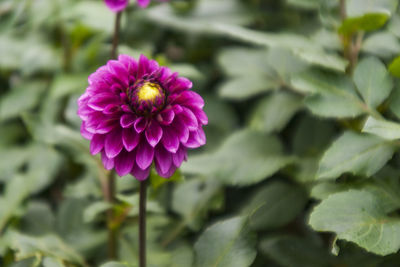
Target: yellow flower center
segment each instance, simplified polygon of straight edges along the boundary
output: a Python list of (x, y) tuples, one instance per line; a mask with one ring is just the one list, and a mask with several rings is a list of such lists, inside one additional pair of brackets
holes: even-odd
[(154, 83), (148, 82), (146, 82), (138, 89), (137, 94), (138, 99), (140, 102), (145, 101), (153, 101), (159, 96), (161, 96), (161, 89), (159, 85)]

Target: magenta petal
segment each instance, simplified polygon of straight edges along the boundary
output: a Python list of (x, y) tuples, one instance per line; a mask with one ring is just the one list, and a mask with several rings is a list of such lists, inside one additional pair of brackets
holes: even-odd
[(81, 125), (80, 132), (83, 137), (88, 140), (91, 140), (93, 136), (93, 133), (88, 132), (86, 128), (85, 122), (83, 121)]
[(189, 130), (196, 130), (198, 127), (198, 122), (196, 117), (190, 109), (183, 107), (183, 112), (180, 113), (179, 116), (182, 120), (184, 124), (188, 127)]
[(122, 84), (124, 87), (128, 87), (129, 85), (129, 74), (127, 70), (123, 64), (116, 60), (110, 60), (109, 62), (108, 60), (107, 67), (109, 68), (110, 72), (114, 74)]
[(142, 8), (144, 8), (148, 6), (150, 2), (150, 0), (137, 0), (138, 5)]
[(175, 119), (172, 125), (172, 126), (178, 135), (180, 142), (185, 143), (186, 143), (189, 137), (189, 130), (186, 126), (180, 119)]
[(120, 128), (116, 128), (118, 129), (115, 129), (106, 136), (105, 143), (105, 152), (108, 158), (113, 158), (117, 156), (121, 151), (123, 147), (122, 138), (122, 129)]
[(120, 124), (123, 128), (127, 128), (132, 126), (135, 122), (136, 118), (133, 114), (125, 114), (121, 116), (120, 120)]
[(180, 166), (185, 158), (186, 153), (187, 153), (185, 148), (181, 148), (174, 154), (172, 154), (172, 156), (173, 164), (178, 167), (180, 167)]
[(171, 153), (166, 150), (161, 146), (158, 146), (155, 151), (155, 161), (156, 167), (158, 166), (162, 173), (166, 173), (170, 169), (172, 162), (172, 157)]
[(145, 118), (141, 117), (139, 117), (139, 119), (138, 117), (134, 123), (134, 127), (137, 133), (140, 133), (146, 128), (147, 124), (147, 120)]
[(101, 93), (91, 97), (91, 98), (88, 102), (88, 106), (93, 109), (98, 111), (102, 111), (110, 104), (114, 104), (119, 102), (118, 98), (116, 96), (109, 93)]
[(163, 172), (156, 164), (156, 170), (158, 174), (162, 177), (166, 178), (170, 178), (174, 173), (176, 171), (177, 167), (172, 164), (169, 169), (165, 172)]
[(151, 60), (147, 59), (144, 55), (141, 55), (139, 59), (138, 70), (136, 79), (141, 79), (143, 76), (147, 74), (147, 76), (159, 68), (158, 64), (155, 60)]
[(105, 153), (104, 150), (101, 155), (101, 157), (103, 164), (105, 168), (105, 169), (110, 170), (114, 167), (114, 159), (112, 158), (108, 158)]
[(176, 153), (179, 147), (179, 140), (176, 134), (171, 127), (165, 127), (163, 130), (163, 134), (162, 143), (166, 150), (167, 150), (172, 153)]
[(128, 72), (129, 74), (134, 73), (138, 70), (137, 69), (138, 64), (136, 60), (128, 55), (122, 54), (123, 55), (119, 55), (118, 60), (124, 65)]
[(128, 129), (123, 129), (122, 138), (123, 144), (124, 146), (127, 151), (132, 151), (138, 145), (140, 138), (140, 134), (136, 133), (136, 131), (135, 130), (131, 128), (126, 128)]
[(154, 156), (154, 148), (149, 145), (145, 140), (142, 140), (137, 149), (136, 158), (136, 162), (139, 167), (143, 170), (147, 169), (151, 164), (153, 160)]
[(127, 174), (131, 172), (135, 162), (135, 153), (133, 152), (128, 152), (124, 150), (114, 159), (115, 165), (115, 169), (118, 175), (121, 176), (127, 175)]
[(163, 132), (161, 127), (156, 121), (152, 121), (147, 128), (145, 132), (145, 135), (148, 142), (152, 147), (155, 147), (159, 142), (162, 136)]
[(137, 180), (141, 181), (146, 180), (149, 176), (150, 171), (150, 167), (144, 170), (139, 167), (135, 164), (133, 168), (131, 173)]
[(201, 125), (207, 125), (208, 123), (208, 118), (204, 111), (201, 109), (196, 107), (192, 107), (191, 109), (193, 113), (197, 118)]
[(172, 108), (170, 108), (160, 112), (160, 114), (158, 116), (158, 120), (161, 124), (166, 125), (170, 125), (172, 122), (175, 116), (175, 114)]
[(104, 146), (105, 139), (105, 135), (95, 134), (92, 139), (90, 145), (90, 151), (92, 155), (99, 153), (103, 148)]
[(196, 148), (201, 146), (205, 144), (206, 143), (206, 139), (205, 134), (202, 128), (199, 128), (198, 130), (190, 132), (190, 135), (188, 140), (184, 145), (189, 148)]

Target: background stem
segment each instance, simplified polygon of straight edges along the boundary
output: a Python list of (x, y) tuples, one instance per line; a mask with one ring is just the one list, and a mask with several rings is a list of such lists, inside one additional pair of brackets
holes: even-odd
[(117, 57), (117, 49), (119, 41), (119, 37), (120, 23), (122, 12), (118, 12), (116, 15), (115, 20), (114, 31), (112, 47), (111, 56), (112, 59), (116, 59)]
[(140, 182), (139, 203), (139, 267), (146, 267), (146, 203), (147, 183), (147, 179), (145, 180)]

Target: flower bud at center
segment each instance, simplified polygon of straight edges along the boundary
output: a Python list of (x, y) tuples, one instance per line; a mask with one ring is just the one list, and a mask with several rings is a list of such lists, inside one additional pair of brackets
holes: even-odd
[(137, 89), (137, 95), (139, 102), (148, 101), (154, 102), (158, 96), (159, 97), (162, 96), (162, 90), (160, 86), (158, 84), (149, 82), (145, 82), (144, 84)]

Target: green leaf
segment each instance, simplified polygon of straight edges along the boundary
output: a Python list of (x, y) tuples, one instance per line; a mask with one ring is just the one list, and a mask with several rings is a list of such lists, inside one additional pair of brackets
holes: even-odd
[(219, 89), (219, 95), (224, 98), (228, 99), (237, 100), (244, 100), (250, 97), (252, 97), (271, 90), (278, 88), (280, 85), (276, 80), (272, 80), (268, 77), (254, 76), (248, 77), (241, 77), (229, 80), (221, 85)]
[(387, 98), (391, 91), (393, 87), (393, 83), (388, 73), (384, 64), (378, 59), (373, 57), (369, 57), (361, 60), (357, 66), (354, 73), (354, 81), (366, 104), (372, 108), (376, 108), (380, 104)]
[(278, 132), (282, 130), (290, 120), (302, 106), (301, 99), (295, 95), (287, 93), (282, 91), (278, 91), (260, 100), (256, 106), (254, 111), (251, 116), (249, 125), (251, 129), (259, 130), (263, 131), (267, 133), (274, 132)]
[(152, 168), (150, 176), (150, 180), (152, 187), (156, 190), (166, 183), (183, 182), (185, 179), (183, 175), (181, 173), (179, 169), (169, 178), (164, 178), (158, 175), (156, 171), (153, 169)]
[(311, 214), (309, 223), (316, 231), (325, 231), (334, 232), (338, 238), (353, 242), (370, 252), (381, 255), (386, 255), (397, 252), (400, 247), (400, 241), (397, 237), (400, 233), (400, 222), (399, 218), (388, 217), (382, 208), (381, 204), (381, 200), (378, 195), (362, 190), (349, 190), (349, 191), (333, 194), (316, 206)]
[(191, 157), (188, 162), (183, 164), (181, 169), (184, 173), (193, 174), (199, 174), (210, 177), (214, 177), (225, 184), (243, 186), (254, 184), (270, 176), (289, 163), (294, 159), (284, 155), (282, 150), (282, 146), (280, 142), (276, 137), (249, 130), (242, 130), (231, 135), (221, 147), (215, 152), (211, 154), (204, 154)]
[(348, 131), (338, 138), (327, 150), (320, 161), (319, 168), (317, 175), (318, 179), (334, 179), (345, 173), (351, 173), (355, 175), (364, 175), (368, 177), (372, 175), (382, 168), (385, 164), (392, 156), (395, 150), (393, 146), (385, 140), (375, 136), (363, 134), (363, 135)]
[(327, 252), (320, 240), (314, 240), (310, 238), (304, 238), (286, 235), (279, 235), (265, 238), (260, 242), (260, 251), (265, 254), (284, 267), (328, 267), (333, 266), (335, 258)]
[(21, 220), (22, 228), (25, 233), (33, 235), (42, 235), (54, 231), (55, 222), (55, 218), (53, 213), (49, 205), (45, 202), (31, 201), (28, 205), (27, 209), (24, 215)]
[(98, 202), (91, 203), (83, 212), (83, 219), (85, 223), (88, 223), (94, 221), (99, 214), (103, 213), (111, 208), (113, 206), (109, 203), (104, 201), (96, 201)]
[(370, 133), (376, 135), (385, 139), (392, 140), (400, 139), (400, 124), (398, 123), (388, 121), (384, 120), (378, 120), (372, 117), (368, 117), (367, 121), (366, 121), (362, 130), (363, 132)]
[(390, 16), (390, 14), (386, 13), (370, 13), (366, 14), (362, 15), (364, 16), (356, 17), (351, 17), (344, 20), (338, 30), (340, 34), (345, 34), (349, 35), (358, 31), (371, 31), (376, 30), (380, 28), (386, 23)]
[(394, 56), (400, 54), (400, 44), (396, 36), (388, 32), (377, 32), (368, 36), (363, 43), (361, 51), (367, 54), (371, 54), (385, 59), (390, 59)]
[(41, 81), (31, 81), (29, 82), (25, 82), (20, 84), (14, 88), (2, 97), (0, 101), (0, 121), (10, 119), (19, 116), (22, 112), (30, 110), (36, 106), (39, 102), (41, 97), (47, 86), (45, 82)]
[(342, 118), (351, 117), (355, 117), (365, 112), (364, 104), (359, 98), (356, 93), (353, 85), (349, 79), (343, 76), (339, 77), (335, 75), (328, 75), (314, 70), (311, 72), (306, 72), (296, 76), (291, 79), (291, 86), (296, 90), (306, 93), (311, 93), (311, 96), (306, 97), (305, 102), (306, 106), (315, 114), (319, 116), (326, 117)]
[(138, 265), (134, 264), (134, 265), (122, 262), (118, 262), (112, 261), (114, 262), (108, 262), (104, 264), (103, 264), (99, 267), (135, 267)]
[(184, 220), (184, 224), (195, 230), (199, 229), (203, 220), (206, 216), (209, 210), (213, 209), (213, 205), (210, 204), (215, 200), (219, 200), (218, 196), (221, 191), (221, 185), (211, 179), (203, 181), (199, 179), (191, 179), (184, 183), (175, 186), (172, 199), (172, 210), (182, 216)]
[(391, 64), (389, 66), (389, 70), (392, 75), (397, 77), (400, 78), (400, 56), (396, 58), (391, 62)]
[(389, 16), (395, 13), (396, 10), (398, 5), (398, 1), (396, 0), (368, 0), (367, 2), (364, 0), (349, 0), (347, 1), (346, 2), (346, 7), (347, 15), (350, 17), (357, 17), (365, 14), (377, 12), (383, 12), (389, 14)]
[(201, 267), (245, 267), (250, 266), (256, 257), (255, 242), (255, 235), (250, 233), (246, 223), (246, 217), (235, 217), (230, 219), (219, 222), (211, 226), (203, 233), (195, 244), (196, 260), (196, 266)]
[(54, 235), (47, 235), (39, 237), (35, 237), (24, 235), (20, 233), (14, 232), (12, 240), (13, 244), (12, 245), (16, 252), (16, 256), (18, 260), (29, 258), (35, 256), (37, 257), (41, 255), (51, 257), (72, 263), (77, 263), (85, 266), (84, 259), (71, 247), (70, 247), (65, 243), (58, 237)]
[(85, 89), (88, 85), (88, 75), (86, 74), (62, 74), (57, 76), (56, 76), (52, 84), (50, 89), (51, 95), (51, 97), (56, 98), (64, 97), (65, 96), (76, 93), (83, 93)]
[[(304, 208), (307, 202), (307, 196), (304, 190), (297, 186), (288, 184), (281, 182), (275, 182), (265, 186), (256, 192), (245, 209), (246, 212), (251, 214), (249, 223), (251, 228), (258, 231), (272, 229), (285, 225), (294, 219)], [(257, 210), (253, 213), (251, 212)]]

